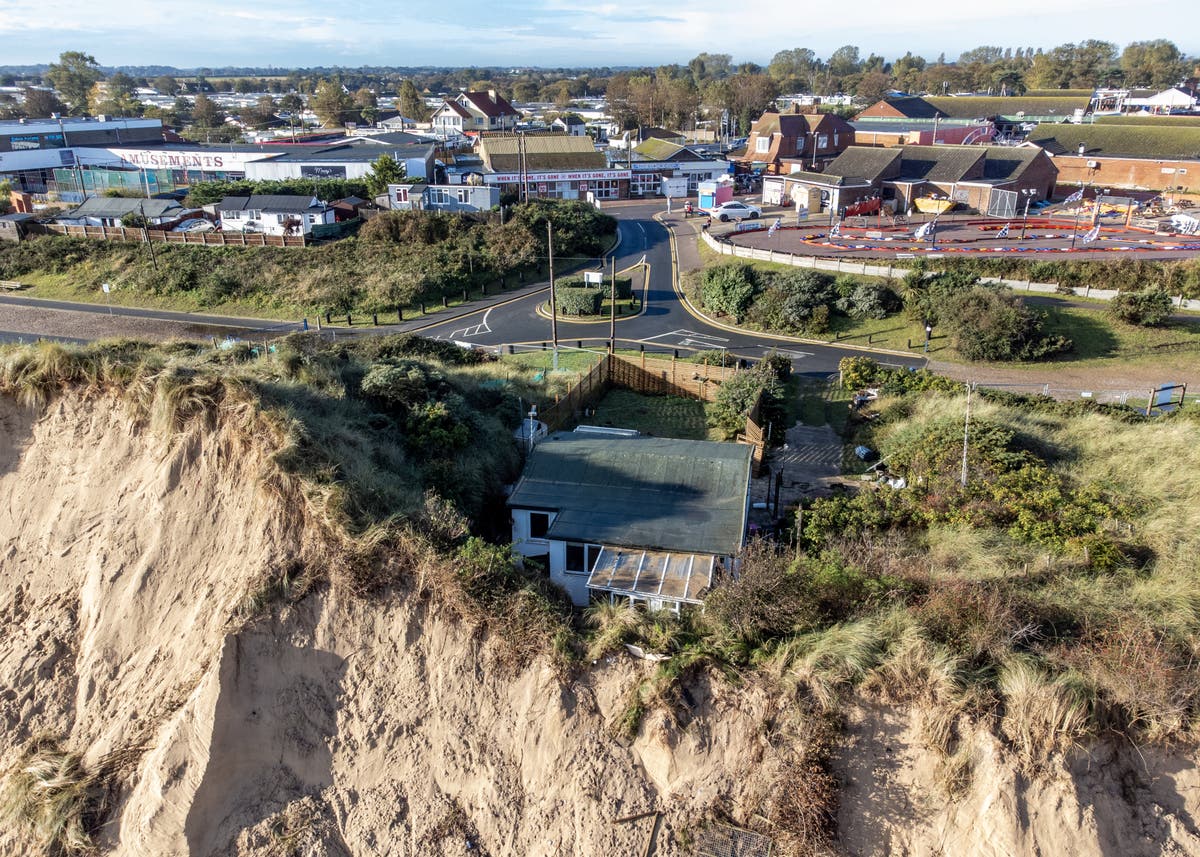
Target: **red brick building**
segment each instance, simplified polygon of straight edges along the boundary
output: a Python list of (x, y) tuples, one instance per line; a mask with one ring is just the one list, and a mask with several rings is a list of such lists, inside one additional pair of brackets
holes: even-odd
[(854, 143), (855, 129), (842, 118), (832, 114), (783, 113), (767, 111), (754, 123), (744, 152), (730, 156), (729, 160), (748, 170), (756, 170), (771, 174), (789, 173), (795, 167), (819, 168), (839, 155)]

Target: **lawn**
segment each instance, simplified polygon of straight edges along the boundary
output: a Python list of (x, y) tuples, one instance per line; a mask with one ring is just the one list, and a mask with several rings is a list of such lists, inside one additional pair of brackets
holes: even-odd
[(597, 403), (595, 415), (586, 417), (584, 423), (591, 425), (634, 429), (647, 435), (697, 440), (720, 440), (720, 432), (714, 432), (708, 428), (704, 403), (696, 399), (670, 396), (651, 396), (624, 389), (612, 389)]

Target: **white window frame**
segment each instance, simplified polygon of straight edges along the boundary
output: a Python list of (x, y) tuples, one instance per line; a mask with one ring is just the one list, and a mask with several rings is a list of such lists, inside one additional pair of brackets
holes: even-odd
[(764, 154), (769, 152), (771, 147), (771, 138), (761, 136), (756, 139), (756, 143), (755, 152), (758, 153)]

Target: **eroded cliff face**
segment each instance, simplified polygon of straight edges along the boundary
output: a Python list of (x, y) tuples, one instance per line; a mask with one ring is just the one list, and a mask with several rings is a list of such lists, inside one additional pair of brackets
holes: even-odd
[[(697, 832), (715, 812), (745, 821), (771, 812), (770, 794), (807, 738), (789, 719), (792, 706), (763, 684), (695, 680), (678, 719), (652, 712), (632, 744), (613, 736), (631, 691), (653, 668), (621, 655), (596, 664), (584, 675), (564, 682), (544, 660), (514, 667), (501, 661), (487, 635), (429, 598), (398, 590), (366, 601), (322, 585), (298, 602), (246, 619), (239, 606), (282, 570), (325, 561), (328, 546), (300, 496), (272, 468), (269, 445), (229, 419), (166, 437), (142, 426), (112, 399), (67, 396), (39, 413), (0, 399), (0, 763), (7, 768), (31, 735), (52, 732), (93, 766), (117, 757), (112, 807), (97, 840), (103, 853), (117, 855), (490, 855), (641, 854), (653, 834), (657, 855), (692, 855)], [(1096, 749), (1030, 782), (990, 734), (975, 734), (974, 776), (966, 792), (951, 801), (934, 785), (935, 754), (921, 746), (906, 712), (863, 705), (849, 724), (834, 761), (842, 792), (839, 851), (867, 855), (1120, 855), (1200, 853), (1192, 821), (1200, 793), (1191, 753), (1167, 755)], [(12, 830), (0, 830), (0, 855), (36, 853)], [(654, 817), (617, 821), (658, 809)]]

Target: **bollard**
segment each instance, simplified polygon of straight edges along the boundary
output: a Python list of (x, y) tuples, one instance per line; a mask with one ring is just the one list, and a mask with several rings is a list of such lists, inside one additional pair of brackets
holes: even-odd
[(309, 326), (307, 318), (305, 317), (302, 322), (303, 326), (302, 328), (306, 333), (309, 329)]
[(330, 324), (332, 323), (331, 318), (331, 313), (327, 312), (325, 315), (326, 324)]
[(872, 344), (873, 340), (873, 333), (869, 333), (868, 336), (868, 344)]
[(679, 350), (677, 349), (673, 349), (673, 359), (678, 359), (679, 357)]
[(525, 273), (523, 269), (518, 272), (518, 278), (519, 282), (524, 282), (525, 277)]
[(373, 314), (372, 317), (373, 322), (373, 326), (377, 326), (379, 325), (378, 318), (377, 314)]
[(645, 350), (645, 348), (644, 344), (640, 343), (639, 344), (639, 351), (644, 354)]
[(907, 350), (912, 348), (911, 338), (906, 339), (906, 346)]
[(487, 288), (487, 282), (483, 281), (481, 285), (481, 292), (482, 296), (487, 296), (488, 293)]
[(581, 340), (577, 340), (577, 348), (581, 350), (583, 348)]
[(448, 308), (448, 300), (447, 296), (443, 295), (442, 298), (442, 302), (443, 308)]
[(463, 288), (462, 295), (462, 300), (464, 304), (469, 301), (468, 294), (468, 290)]
[(543, 341), (540, 345), (541, 350), (546, 350), (547, 348), (547, 344)]
[(508, 347), (508, 352), (510, 355), (516, 353), (515, 346), (510, 344), (510, 345), (506, 346)]
[(348, 327), (352, 327), (353, 325), (351, 316), (348, 312), (347, 315), (347, 325)]
[(404, 322), (403, 308), (398, 306), (397, 310), (398, 322)]
[(423, 299), (420, 303), (420, 310), (422, 315), (427, 313), (426, 305)]

